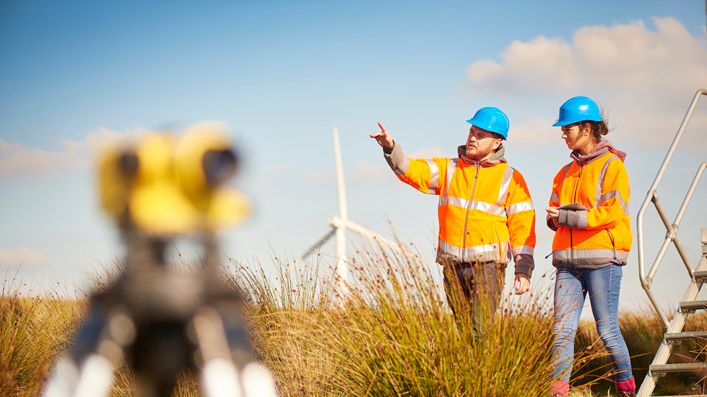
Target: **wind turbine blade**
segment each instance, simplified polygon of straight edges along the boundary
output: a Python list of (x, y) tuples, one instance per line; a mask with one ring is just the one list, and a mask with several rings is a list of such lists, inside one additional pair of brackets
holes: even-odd
[(326, 243), (329, 239), (333, 237), (336, 232), (337, 228), (338, 227), (332, 227), (332, 229), (327, 233), (308, 249), (305, 252), (301, 257), (302, 261), (303, 260), (313, 253), (313, 252), (317, 250)]
[(337, 225), (345, 225), (347, 228), (356, 233), (370, 239), (376, 240), (392, 249), (399, 251), (405, 251), (409, 253), (409, 251), (399, 244), (390, 240), (375, 232), (365, 227), (350, 221), (342, 220), (337, 220)]

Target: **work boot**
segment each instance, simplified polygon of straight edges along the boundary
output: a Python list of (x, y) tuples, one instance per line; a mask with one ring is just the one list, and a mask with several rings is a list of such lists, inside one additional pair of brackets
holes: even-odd
[(566, 382), (559, 380), (555, 380), (552, 385), (550, 389), (552, 397), (564, 397), (568, 396), (569, 390), (569, 384)]
[(636, 397), (635, 389), (636, 391), (635, 381), (633, 377), (632, 377), (627, 380), (623, 381), (615, 381), (615, 385), (617, 396), (622, 397)]

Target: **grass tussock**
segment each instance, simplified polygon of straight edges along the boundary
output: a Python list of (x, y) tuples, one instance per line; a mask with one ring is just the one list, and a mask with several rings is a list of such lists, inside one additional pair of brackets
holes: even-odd
[(45, 298), (27, 297), (12, 288), (12, 283), (5, 283), (0, 296), (0, 396), (10, 396), (37, 395), (41, 384), (55, 358), (68, 344), (85, 309), (83, 302), (61, 300), (52, 296)]
[(519, 298), (505, 296), (499, 312), (482, 311), (476, 335), (468, 307), (458, 311), (456, 318), (451, 312), (439, 284), (439, 268), (425, 264), (417, 255), (396, 255), (360, 253), (351, 263), (352, 276), (345, 305), (339, 307), (337, 291), (331, 287), (334, 283), (310, 275), (307, 271), (288, 273), (283, 265), (277, 278), (280, 286), (269, 283), (265, 274), (235, 265), (243, 289), (254, 303), (251, 313), (261, 355), (278, 377), (283, 395), (430, 396), (547, 396), (552, 379), (552, 321), (547, 294), (534, 294)]

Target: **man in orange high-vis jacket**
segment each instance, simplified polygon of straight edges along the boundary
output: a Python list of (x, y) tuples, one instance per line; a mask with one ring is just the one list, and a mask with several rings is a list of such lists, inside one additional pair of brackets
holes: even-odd
[(382, 146), (386, 160), (399, 179), (422, 192), (439, 196), (438, 213), (439, 228), (437, 262), (444, 267), (445, 288), (450, 306), (455, 310), (449, 288), (452, 276), (457, 279), (470, 306), (474, 320), (480, 293), (488, 297), (493, 312), (497, 307), (503, 287), (506, 264), (513, 258), (515, 263), (515, 276), (514, 287), (518, 295), (526, 292), (534, 265), (533, 254), (535, 243), (535, 213), (527, 186), (521, 174), (505, 162), (503, 141), (507, 138), (509, 123), (505, 114), (497, 108), (488, 107), (481, 109), (467, 122), (471, 124), (466, 144), (458, 147), (458, 158), (411, 159), (405, 155), (400, 145), (394, 141), (383, 125), (379, 123), (380, 131), (370, 135)]

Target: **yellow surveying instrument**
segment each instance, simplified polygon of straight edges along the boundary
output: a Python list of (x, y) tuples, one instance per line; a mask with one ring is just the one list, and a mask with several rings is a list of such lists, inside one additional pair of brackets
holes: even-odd
[[(100, 153), (98, 167), (98, 183), (101, 206), (117, 225), (126, 248), (125, 265), (116, 282), (105, 290), (92, 294), (89, 312), (67, 353), (58, 360), (43, 392), (44, 396), (106, 396), (110, 394), (114, 371), (124, 363), (134, 373), (136, 394), (143, 397), (169, 396), (184, 370), (199, 373), (202, 394), (209, 397), (222, 396), (277, 396), (275, 385), (271, 372), (256, 360), (249, 339), (244, 316), (243, 300), (234, 287), (224, 283), (215, 232), (244, 219), (248, 213), (247, 201), (236, 192), (225, 189), (224, 185), (237, 171), (239, 160), (221, 125), (210, 123), (194, 126), (180, 136), (156, 133), (148, 133), (131, 142), (118, 142), (106, 146)], [(166, 250), (178, 237), (190, 237), (200, 241), (202, 264), (191, 272), (176, 271), (168, 265)]]

